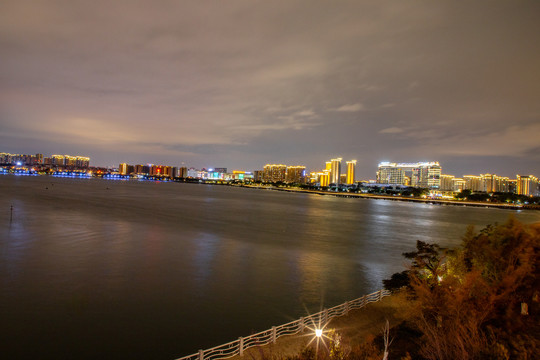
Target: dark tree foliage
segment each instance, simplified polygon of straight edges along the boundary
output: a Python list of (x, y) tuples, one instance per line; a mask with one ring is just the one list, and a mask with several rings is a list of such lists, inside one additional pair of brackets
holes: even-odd
[(412, 260), (411, 268), (414, 273), (421, 274), (428, 278), (435, 278), (440, 274), (443, 263), (446, 257), (447, 249), (443, 248), (436, 244), (431, 244), (418, 240), (416, 246), (417, 250), (412, 252), (403, 253), (404, 257)]
[[(503, 225), (489, 226), (477, 233), (471, 227), (464, 237), (461, 248), (454, 251), (446, 251), (435, 244), (417, 241), (417, 250), (403, 255), (412, 261), (408, 275), (410, 283), (408, 290), (416, 300), (417, 316), (414, 321), (422, 336), (421, 356), (430, 359), (533, 359), (540, 351), (539, 281), (540, 269), (540, 225), (524, 225), (512, 218)], [(394, 282), (403, 277), (404, 273), (393, 275)]]
[(467, 200), (474, 201), (487, 201), (491, 199), (491, 198), (490, 194), (483, 192), (479, 192), (477, 193), (473, 193), (468, 196)]
[(471, 195), (472, 191), (470, 189), (467, 189), (463, 190), (457, 194), (456, 193), (455, 198), (460, 199), (466, 199)]
[(384, 288), (390, 291), (394, 291), (399, 290), (402, 288), (410, 285), (409, 274), (409, 270), (405, 270), (405, 271), (398, 273), (394, 273), (391, 277), (390, 279), (384, 279), (383, 282)]

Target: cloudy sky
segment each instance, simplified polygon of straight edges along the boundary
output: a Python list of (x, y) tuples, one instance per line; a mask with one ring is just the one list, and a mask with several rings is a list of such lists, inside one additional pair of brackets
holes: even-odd
[(491, 172), (512, 177), (517, 173), (540, 174), (540, 1), (292, 1), (207, 1), (3, 0), (0, 4), (0, 152), (87, 155), (93, 165), (112, 166), (122, 162), (254, 170), (268, 163), (302, 164), (316, 171), (330, 158), (358, 159), (358, 179), (374, 178), (378, 161), (440, 161), (444, 172), (457, 175)]

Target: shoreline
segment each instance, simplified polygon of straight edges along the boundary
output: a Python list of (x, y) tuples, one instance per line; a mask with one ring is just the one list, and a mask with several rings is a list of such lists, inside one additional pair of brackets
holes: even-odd
[(243, 187), (264, 190), (304, 193), (325, 196), (330, 196), (352, 198), (374, 199), (396, 201), (412, 202), (436, 205), (466, 206), (473, 207), (481, 207), (496, 208), (514, 210), (540, 210), (540, 205), (523, 205), (481, 202), (463, 201), (453, 200), (431, 199), (427, 199), (408, 197), (382, 195), (353, 193), (345, 193), (298, 189), (284, 188), (271, 187), (251, 185), (240, 185)]
[[(324, 196), (329, 196), (351, 198), (373, 199), (395, 201), (400, 201), (421, 203), (435, 205), (465, 206), (472, 207), (478, 207), (495, 208), (513, 210), (540, 210), (540, 205), (530, 204), (511, 204), (467, 201), (419, 198), (396, 196), (380, 195), (364, 193), (333, 192), (327, 191), (301, 189), (297, 188), (281, 188), (273, 186), (267, 186), (243, 184), (237, 184), (223, 183), (208, 181), (179, 181), (171, 179), (166, 182), (179, 182), (195, 184), (230, 186), (262, 190), (267, 190), (310, 194)], [(88, 177), (89, 178), (95, 178), (107, 180), (132, 180), (127, 178), (117, 179), (113, 179), (98, 177)], [(70, 177), (57, 176), (61, 178), (87, 179), (87, 177)], [(42, 176), (37, 174), (30, 175), (17, 175), (20, 176)], [(152, 179), (148, 179), (148, 181), (157, 181)], [(14, 174), (2, 174), (5, 175), (16, 175)], [(56, 177), (55, 175), (44, 175)], [(156, 180), (160, 182), (165, 180)]]

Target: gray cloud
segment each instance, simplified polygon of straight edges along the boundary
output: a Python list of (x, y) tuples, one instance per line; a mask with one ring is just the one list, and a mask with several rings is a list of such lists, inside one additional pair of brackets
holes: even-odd
[(379, 133), (384, 134), (395, 134), (404, 132), (405, 130), (401, 128), (395, 127), (389, 127), (391, 128), (386, 128), (379, 131)]
[(338, 107), (340, 108), (335, 109), (335, 111), (342, 112), (355, 112), (360, 111), (364, 109), (364, 107), (361, 103), (357, 103), (355, 104), (345, 105)]
[[(540, 72), (540, 46), (536, 40), (540, 25), (537, 20), (540, 2), (477, 1), (464, 3), (448, 1), (367, 2), (286, 1), (258, 2), (233, 0), (226, 3), (163, 1), (123, 1), (105, 2), (5, 0), (0, 6), (0, 116), (2, 151), (88, 153), (93, 164), (113, 165), (120, 161), (223, 166), (256, 170), (268, 162), (302, 163), (315, 170), (333, 156), (358, 159), (360, 177), (373, 177), (378, 160), (412, 161), (444, 159), (446, 167), (458, 172), (467, 169), (463, 156), (500, 156), (500, 163), (489, 161), (495, 168), (489, 171), (513, 175), (515, 165), (528, 159), (538, 146), (534, 139), (540, 135)], [(540, 174), (540, 163), (530, 163), (530, 172)]]

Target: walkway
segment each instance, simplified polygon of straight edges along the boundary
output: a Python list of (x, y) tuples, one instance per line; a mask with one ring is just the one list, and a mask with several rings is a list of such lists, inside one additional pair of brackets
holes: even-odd
[[(349, 315), (335, 318), (330, 323), (326, 329), (336, 329), (343, 337), (348, 339), (352, 345), (363, 342), (368, 335), (380, 335), (384, 326), (387, 318), (391, 327), (398, 324), (406, 318), (409, 313), (408, 309), (410, 305), (404, 297), (405, 296), (399, 294), (386, 297), (379, 302), (369, 304), (364, 308), (350, 311)], [(299, 334), (290, 336), (284, 336), (277, 339), (276, 344), (250, 348), (246, 350), (242, 357), (238, 356), (229, 358), (233, 360), (261, 360), (280, 359), (299, 354), (310, 342), (314, 337), (314, 332), (310, 330), (306, 330), (303, 334)], [(311, 345), (315, 344), (314, 340)]]

